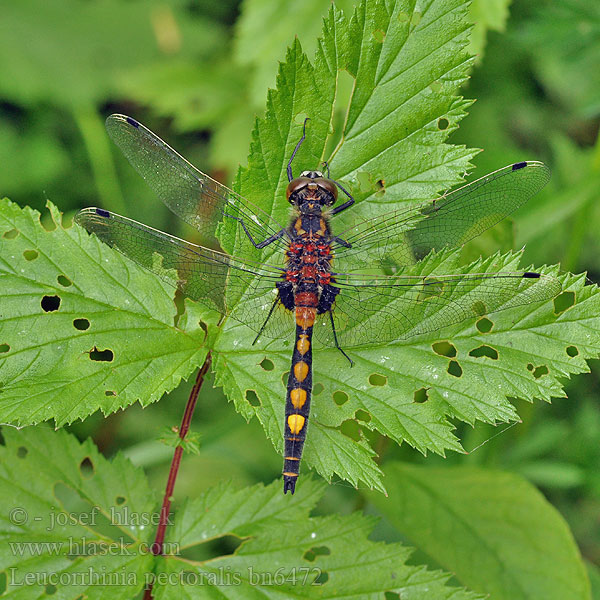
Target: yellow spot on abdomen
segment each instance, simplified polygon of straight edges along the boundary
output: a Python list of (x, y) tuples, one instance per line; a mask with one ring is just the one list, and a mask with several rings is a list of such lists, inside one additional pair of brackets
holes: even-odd
[(297, 342), (297, 349), (300, 354), (303, 355), (307, 353), (310, 347), (310, 342), (308, 339), (308, 335), (305, 334), (301, 334)]
[(307, 397), (307, 393), (305, 390), (296, 388), (290, 391), (290, 398), (293, 405), (296, 409), (300, 409), (305, 404)]
[(314, 325), (316, 314), (316, 308), (310, 307), (296, 307), (296, 324), (305, 330)]
[(297, 434), (304, 428), (305, 419), (302, 415), (293, 414), (288, 417), (288, 425), (290, 430), (293, 434)]
[(294, 364), (294, 374), (296, 379), (300, 382), (304, 381), (304, 380), (308, 374), (309, 370), (309, 365), (305, 362), (301, 361)]

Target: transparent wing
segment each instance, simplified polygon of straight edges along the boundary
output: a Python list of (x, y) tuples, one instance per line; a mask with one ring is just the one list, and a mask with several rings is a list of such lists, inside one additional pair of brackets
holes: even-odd
[[(266, 320), (270, 310), (277, 297), (276, 282), (281, 280), (282, 268), (270, 265), (241, 260), (219, 252), (189, 243), (132, 220), (98, 208), (87, 208), (76, 214), (75, 221), (106, 244), (116, 249), (143, 267), (153, 272), (191, 298), (224, 315), (230, 316), (258, 332)], [(273, 313), (268, 325), (262, 334), (268, 337), (289, 336), (294, 327), (291, 312), (279, 307)]]
[(542, 162), (528, 161), (507, 166), (431, 201), (412, 208), (393, 211), (359, 223), (344, 232), (335, 234), (352, 245), (351, 249), (335, 244), (336, 260), (336, 269), (351, 272), (358, 269), (376, 266), (379, 261), (390, 261), (400, 266), (412, 264), (433, 250), (460, 246), (490, 228), (525, 203), (545, 186), (550, 177), (549, 169)]
[(167, 207), (187, 223), (214, 240), (217, 227), (223, 219), (230, 218), (232, 222), (241, 219), (255, 242), (260, 243), (284, 228), (265, 212), (242, 197), (198, 170), (150, 130), (130, 117), (114, 113), (106, 119), (106, 127), (110, 136), (132, 165)]
[[(554, 298), (561, 290), (561, 283), (554, 277), (524, 271), (518, 272), (483, 273), (437, 276), (438, 275), (373, 277), (345, 274), (336, 276), (336, 285), (341, 290), (335, 301), (333, 313), (338, 339), (342, 348), (399, 340), (431, 332), (436, 332), (447, 326), (498, 311)], [(329, 314), (321, 315), (315, 331), (317, 337), (326, 347), (335, 345)]]

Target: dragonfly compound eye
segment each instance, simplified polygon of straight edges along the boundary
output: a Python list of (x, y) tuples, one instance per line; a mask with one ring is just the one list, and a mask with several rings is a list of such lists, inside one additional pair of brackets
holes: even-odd
[(338, 192), (337, 187), (333, 181), (329, 179), (323, 178), (319, 178), (315, 180), (315, 181), (321, 189), (325, 191), (327, 196), (326, 204), (331, 205), (335, 203), (338, 196)]
[(308, 177), (301, 176), (294, 179), (288, 184), (286, 191), (286, 197), (289, 202), (293, 204), (294, 202), (294, 194), (306, 187), (310, 183), (314, 181)]

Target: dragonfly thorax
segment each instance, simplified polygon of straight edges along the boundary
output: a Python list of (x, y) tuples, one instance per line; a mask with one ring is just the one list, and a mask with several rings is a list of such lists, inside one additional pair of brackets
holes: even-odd
[(289, 202), (295, 206), (302, 212), (306, 212), (306, 209), (312, 211), (313, 207), (306, 204), (314, 205), (319, 208), (333, 205), (337, 199), (337, 187), (333, 181), (324, 177), (322, 173), (318, 171), (303, 171), (300, 176), (294, 179), (287, 185), (286, 196)]

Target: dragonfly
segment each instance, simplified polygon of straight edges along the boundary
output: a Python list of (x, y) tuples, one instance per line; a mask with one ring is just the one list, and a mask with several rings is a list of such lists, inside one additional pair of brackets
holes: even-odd
[(549, 180), (549, 169), (539, 161), (516, 162), (434, 199), (409, 207), (404, 206), (358, 222), (338, 233), (332, 231), (332, 219), (356, 204), (347, 188), (320, 170), (306, 170), (294, 178), (291, 164), (306, 137), (306, 123), (288, 163), (286, 198), (292, 208), (288, 223), (282, 225), (263, 209), (201, 172), (146, 127), (129, 116), (114, 114), (106, 120), (108, 134), (158, 197), (175, 215), (217, 243), (228, 232), (230, 252), (194, 244), (101, 208), (85, 208), (76, 215), (75, 221), (102, 241), (178, 288), (182, 293), (226, 317), (241, 322), (256, 333), (253, 344), (261, 337), (290, 339), (295, 323), (295, 335), (285, 402), (283, 492), (294, 494), (307, 432), (313, 382), (313, 344), (338, 349), (353, 364), (347, 350), (361, 346), (394, 342), (442, 330), (447, 326), (498, 311), (550, 299), (560, 293), (562, 287), (555, 277), (531, 271), (449, 274), (429, 272), (422, 259), (431, 252), (460, 246), (499, 222), (536, 194)]

